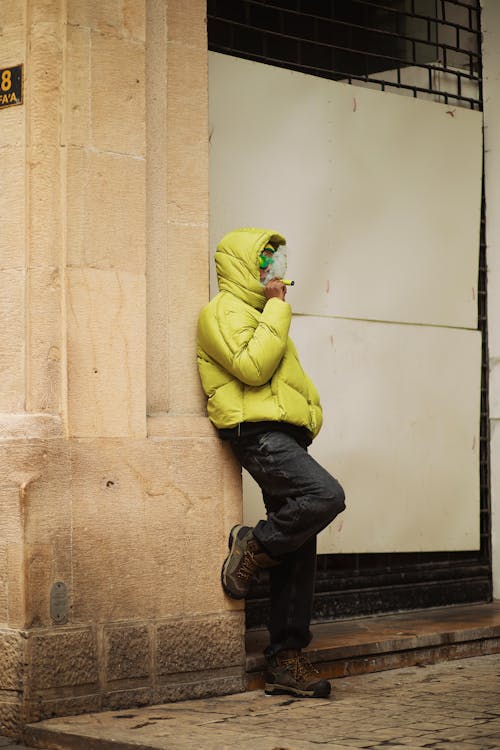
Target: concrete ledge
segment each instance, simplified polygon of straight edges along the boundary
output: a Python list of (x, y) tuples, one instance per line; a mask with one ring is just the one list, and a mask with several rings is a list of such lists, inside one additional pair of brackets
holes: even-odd
[[(431, 609), (423, 611), (317, 624), (312, 627), (314, 638), (308, 653), (311, 660), (324, 678), (335, 678), (482, 655), (500, 653), (500, 602), (493, 603)], [(262, 687), (264, 683), (265, 660), (262, 653), (268, 641), (266, 630), (255, 630), (247, 632), (247, 690), (254, 690)]]

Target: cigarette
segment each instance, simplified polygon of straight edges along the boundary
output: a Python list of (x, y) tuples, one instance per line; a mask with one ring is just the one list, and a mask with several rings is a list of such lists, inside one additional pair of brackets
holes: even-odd
[(284, 285), (291, 286), (295, 285), (295, 281), (293, 280), (285, 279), (281, 279), (281, 281)]

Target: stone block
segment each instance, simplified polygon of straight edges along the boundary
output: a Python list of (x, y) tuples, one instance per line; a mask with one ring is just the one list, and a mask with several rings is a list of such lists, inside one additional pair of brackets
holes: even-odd
[(114, 690), (103, 694), (102, 699), (102, 710), (111, 711), (115, 711), (127, 708), (134, 708), (151, 704), (153, 701), (154, 692), (151, 686), (140, 688)]
[(1, 667), (0, 676), (0, 690), (11, 691), (20, 691), (22, 687), (24, 660), (24, 640), (19, 632), (11, 631), (0, 629), (0, 663)]
[(170, 277), (167, 298), (168, 302), (169, 330), (168, 342), (169, 390), (168, 401), (170, 410), (176, 413), (197, 413), (201, 415), (206, 413), (206, 398), (202, 390), (196, 364), (196, 333), (198, 316), (202, 305), (208, 300), (208, 229), (204, 227), (194, 227), (169, 224), (167, 238), (167, 254), (170, 266), (174, 266), (176, 258), (182, 257), (182, 273)]
[(0, 469), (3, 475), (0, 481), (0, 506), (2, 510), (0, 517), (0, 623), (13, 627), (23, 627), (25, 623), (24, 612), (25, 601), (24, 572), (24, 549), (22, 492), (18, 486), (8, 486), (9, 479), (8, 474), (10, 469), (8, 452), (0, 450)]
[(145, 157), (145, 44), (141, 42), (92, 33), (91, 77), (92, 83), (91, 101), (92, 145), (100, 150)]
[(33, 691), (47, 690), (53, 688), (72, 687), (96, 684), (98, 680), (97, 649), (95, 634), (89, 630), (75, 630), (65, 632), (31, 635), (28, 642), (29, 683)]
[(113, 269), (145, 275), (145, 210), (145, 189), (146, 181), (144, 160), (117, 154), (94, 153), (70, 148), (68, 160), (68, 200), (67, 247), (68, 265), (96, 269)]
[(157, 629), (157, 652), (156, 659), (157, 671), (160, 675), (218, 669), (239, 665), (244, 666), (244, 626), (243, 617), (238, 613), (228, 615), (212, 615), (199, 618), (173, 619), (169, 622), (159, 625)]
[(146, 37), (146, 9), (147, 3), (141, 2), (131, 2), (127, 3), (123, 3), (123, 30), (125, 35), (138, 40), (145, 41)]
[(39, 441), (6, 443), (0, 446), (0, 471), (4, 486), (0, 495), (5, 513), (2, 523), (2, 530), (6, 533), (8, 572), (8, 624), (23, 627), (33, 623), (50, 625), (49, 599), (50, 589), (54, 579), (71, 580), (71, 513), (69, 495), (70, 480), (69, 463), (69, 447), (66, 441), (60, 440)]
[(147, 287), (148, 291), (147, 324), (147, 368), (147, 399), (148, 413), (168, 410), (168, 308), (166, 304), (169, 274), (166, 239), (168, 218), (165, 208), (167, 201), (167, 99), (159, 92), (165, 92), (167, 71), (166, 40), (166, 4), (162, 2), (147, 3), (148, 15), (148, 42), (146, 48), (147, 79), (150, 90), (155, 91), (157, 95), (147, 97), (146, 106), (147, 139), (146, 188), (147, 234)]
[(66, 441), (56, 440), (46, 443), (38, 469), (39, 475), (25, 488), (25, 533), (26, 579), (28, 610), (28, 625), (51, 625), (50, 604), (50, 591), (55, 581), (71, 582), (71, 501), (70, 494), (71, 482), (69, 456), (69, 446)]
[(61, 334), (62, 327), (61, 312), (62, 302), (61, 273), (58, 267), (33, 268), (28, 271), (27, 279), (29, 294), (30, 308), (27, 346), (29, 354), (29, 373), (26, 399), (27, 407), (30, 411), (60, 413), (62, 409), (63, 398), (62, 389), (62, 366), (61, 361), (63, 345)]
[(35, 146), (27, 150), (27, 188), (29, 192), (29, 213), (27, 217), (28, 239), (28, 262), (30, 267), (57, 266), (62, 262), (62, 219), (61, 186), (61, 156), (59, 147)]
[(200, 47), (205, 50), (207, 49), (207, 34), (206, 11), (206, 4), (205, 0), (193, 0), (187, 4), (179, 2), (169, 2), (167, 5), (167, 26), (168, 40), (187, 45)]
[(169, 42), (167, 52), (168, 67), (167, 80), (167, 100), (168, 104), (167, 127), (167, 149), (168, 169), (167, 184), (169, 221), (174, 222), (208, 225), (208, 71), (207, 50), (181, 45)]
[[(97, 691), (97, 686), (93, 685), (88, 694), (83, 687), (83, 694), (75, 697), (62, 697), (63, 691), (57, 691), (61, 693), (58, 698), (46, 697), (43, 693), (38, 695), (32, 700), (27, 701), (25, 705), (25, 723), (37, 722), (54, 717), (74, 716), (75, 715), (93, 712), (99, 712), (102, 708), (102, 694)], [(23, 734), (27, 734), (26, 728)]]
[[(7, 624), (9, 620), (8, 603), (9, 582), (8, 575), (8, 545), (2, 540), (0, 543), (0, 623), (3, 623)], [(0, 535), (2, 531), (0, 526)]]
[(37, 92), (29, 98), (29, 142), (31, 146), (54, 147), (59, 146), (61, 137), (60, 127), (61, 121), (61, 109), (63, 62), (61, 24), (52, 22), (40, 22), (31, 26), (29, 53), (29, 87), (25, 93)]
[[(0, 133), (0, 153), (2, 153), (7, 146), (18, 148), (23, 148), (25, 139), (25, 116), (26, 108), (23, 104), (19, 106), (12, 106), (2, 111), (2, 127)], [(0, 41), (3, 41), (3, 37), (0, 36)]]
[(144, 626), (109, 626), (104, 632), (106, 671), (106, 678), (108, 682), (119, 680), (128, 680), (147, 677), (151, 671), (151, 653), (150, 634), (148, 628)]
[(18, 737), (23, 727), (24, 721), (24, 714), (21, 702), (16, 700), (8, 701), (0, 697), (0, 736), (13, 737)]
[(105, 35), (138, 39), (143, 41), (145, 37), (144, 4), (135, 2), (130, 3), (119, 0), (68, 0), (68, 23), (76, 25), (91, 28)]
[(19, 537), (18, 543), (7, 544), (7, 568), (6, 572), (7, 592), (7, 612), (6, 623), (11, 627), (24, 627), (27, 621), (26, 610), (26, 605), (25, 564), (25, 551), (22, 537)]
[(0, 440), (25, 440), (36, 439), (41, 440), (58, 438), (63, 437), (64, 433), (62, 421), (60, 415), (56, 415), (40, 413), (30, 413), (23, 412), (19, 413), (0, 413)]
[(90, 146), (91, 139), (90, 130), (90, 97), (91, 93), (90, 78), (91, 33), (88, 28), (67, 26), (66, 76), (65, 97), (65, 114), (63, 140), (64, 145)]
[(25, 246), (25, 163), (24, 148), (13, 146), (0, 148), (0, 183), (2, 187), (0, 194), (0, 213), (2, 225), (2, 230), (0, 236), (0, 251), (2, 259), (2, 268), (24, 268), (26, 251)]
[(72, 268), (68, 270), (68, 401), (70, 434), (77, 436), (140, 436), (146, 433), (145, 402), (145, 281), (143, 276), (117, 271)]
[(8, 2), (4, 2), (2, 5), (2, 34), (6, 33), (9, 26), (19, 27), (24, 25), (24, 17), (25, 3), (21, 2), (12, 3)]
[(2, 476), (0, 482), (0, 506), (2, 510), (0, 517), (0, 623), (13, 627), (23, 627), (25, 623), (24, 612), (25, 601), (24, 568), (23, 497), (21, 486), (13, 484), (10, 474), (12, 469), (9, 451), (4, 448), (0, 453), (0, 471)]
[(61, 0), (38, 0), (29, 6), (29, 11), (31, 25), (50, 22), (55, 23), (65, 20), (65, 3)]
[(245, 691), (244, 674), (230, 675), (218, 673), (210, 677), (191, 681), (166, 683), (159, 686), (155, 689), (153, 701), (156, 703), (163, 703), (180, 701), (190, 699), (218, 696), (240, 693)]
[(79, 623), (92, 619), (103, 621), (157, 618), (228, 611), (234, 607), (223, 594), (220, 584), (220, 567), (226, 545), (226, 531), (223, 527), (224, 492), (222, 455), (216, 439), (197, 440), (192, 438), (173, 440), (156, 439), (131, 442), (116, 440), (81, 440), (72, 442), (73, 551), (74, 579), (74, 616)]
[(25, 274), (24, 269), (7, 269), (0, 269), (0, 318), (2, 322), (2, 328), (0, 336), (0, 411), (11, 412), (16, 412), (24, 409), (25, 392), (25, 354), (24, 350), (25, 318), (24, 302), (25, 292)]

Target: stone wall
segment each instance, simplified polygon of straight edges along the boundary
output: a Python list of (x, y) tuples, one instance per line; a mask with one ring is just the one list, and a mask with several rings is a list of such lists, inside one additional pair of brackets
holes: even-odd
[[(117, 0), (26, 0), (17, 4), (1, 0), (0, 68), (24, 62), (25, 98), (23, 105), (0, 111), (1, 232), (0, 313), (5, 324), (0, 339), (0, 695), (0, 733), (18, 734), (25, 722), (52, 715), (141, 704), (240, 690), (244, 683), (244, 629), (242, 604), (229, 602), (220, 588), (220, 570), (230, 526), (241, 517), (240, 472), (207, 420), (195, 363), (195, 334), (198, 311), (208, 299), (208, 179), (207, 46), (204, 2)], [(67, 609), (58, 619), (50, 604), (54, 583), (67, 590)]]

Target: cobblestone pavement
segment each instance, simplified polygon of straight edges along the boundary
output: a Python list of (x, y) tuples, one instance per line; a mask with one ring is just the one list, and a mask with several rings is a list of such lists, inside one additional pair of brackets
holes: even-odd
[(500, 654), (496, 654), (420, 667), (415, 667), (333, 680), (333, 699), (295, 700), (284, 697), (266, 697), (259, 691), (223, 697), (48, 721), (43, 724), (58, 732), (76, 733), (80, 736), (105, 740), (102, 746), (120, 748), (120, 742), (156, 750), (224, 750), (229, 747), (233, 750), (352, 750), (356, 748), (374, 750), (408, 750), (425, 748), (433, 750), (488, 750), (500, 747)]

